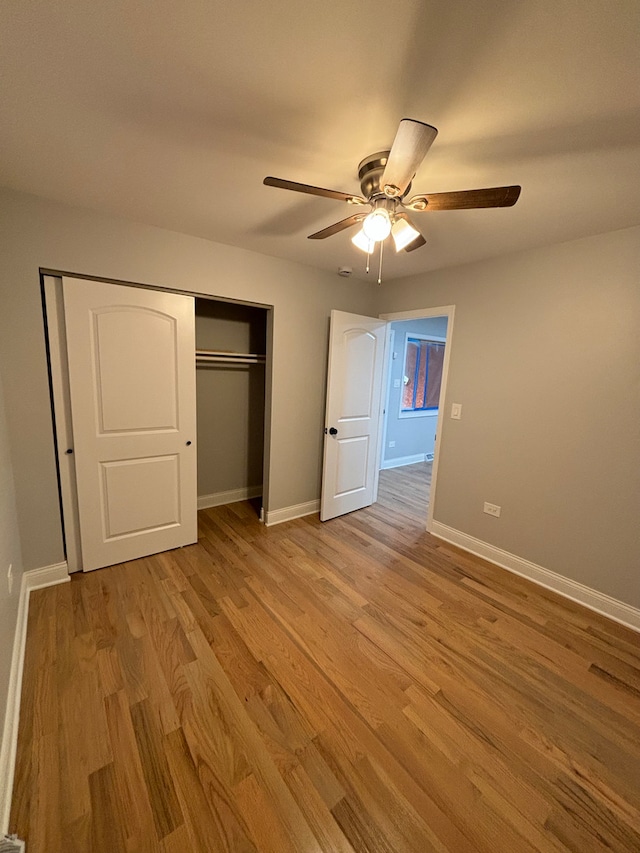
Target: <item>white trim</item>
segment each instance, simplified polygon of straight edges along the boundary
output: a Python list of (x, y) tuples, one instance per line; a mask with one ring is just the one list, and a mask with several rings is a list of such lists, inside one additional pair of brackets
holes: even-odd
[(385, 346), (383, 358), (383, 365), (377, 436), (376, 458), (378, 462), (374, 476), (373, 503), (377, 502), (379, 485), (379, 473), (382, 467), (386, 443), (387, 427), (387, 416), (390, 391), (391, 364), (395, 333), (388, 323), (385, 328)]
[[(444, 306), (381, 314), (379, 318), (391, 321), (403, 320), (416, 318), (447, 317), (447, 327), (445, 353), (438, 410), (440, 412), (444, 412), (448, 381), (450, 360), (453, 343), (455, 305)], [(442, 434), (444, 427), (444, 418), (438, 424), (434, 452), (433, 464), (429, 498), (427, 510), (426, 528), (427, 532), (433, 532), (435, 499), (439, 467), (440, 449), (442, 441)]]
[(262, 496), (263, 489), (261, 485), (255, 486), (243, 487), (236, 489), (219, 492), (206, 495), (198, 496), (197, 501), (197, 506), (198, 510), (223, 505), (229, 504)]
[(433, 409), (423, 410), (400, 410), (398, 417), (400, 419), (405, 419), (431, 417), (436, 417), (439, 415), (439, 411), (438, 407)]
[[(380, 408), (380, 412), (381, 426), (379, 434), (381, 438), (378, 456), (380, 463), (380, 470), (384, 467), (383, 465), (386, 445), (387, 441), (388, 417), (391, 387), (391, 378), (393, 355), (393, 351), (395, 344), (395, 330), (391, 329), (391, 324), (388, 324), (386, 341), (387, 349), (385, 355), (385, 367), (383, 379), (382, 394), (384, 401)], [(378, 485), (376, 482), (375, 497), (377, 501)]]
[(316, 499), (311, 501), (276, 510), (265, 512), (265, 525), (268, 527), (298, 518), (320, 512), (320, 500)]
[(426, 461), (427, 454), (423, 453), (407, 456), (394, 458), (382, 461), (381, 470), (383, 470), (401, 467)]
[(6, 710), (0, 750), (0, 837), (8, 832), (17, 747), (21, 692), (27, 631), (30, 592), (34, 590), (53, 585), (70, 581), (66, 562), (24, 572), (22, 574), (10, 670)]
[(69, 386), (65, 319), (62, 298), (62, 278), (44, 274), (43, 278), (50, 371), (54, 414), (57, 462), (63, 510), (63, 522), (68, 572), (82, 571), (81, 546), (75, 464), (75, 455), (66, 453), (68, 449), (74, 447)]
[(59, 563), (27, 571), (23, 573), (23, 578), (25, 578), (29, 593), (35, 590), (67, 582), (70, 580), (68, 565), (66, 561)]
[(537, 584), (636, 631), (640, 631), (640, 609), (634, 607), (574, 580), (565, 577), (516, 555), (510, 553), (458, 530), (433, 520), (430, 532), (435, 536), (489, 561), (502, 568), (528, 579)]
[[(379, 314), (379, 318), (392, 322), (410, 319), (425, 319), (435, 317), (448, 316), (449, 313), (453, 314), (456, 305), (449, 305), (447, 306), (433, 307), (396, 312)], [(447, 327), (447, 332), (446, 339), (449, 340), (449, 327)]]

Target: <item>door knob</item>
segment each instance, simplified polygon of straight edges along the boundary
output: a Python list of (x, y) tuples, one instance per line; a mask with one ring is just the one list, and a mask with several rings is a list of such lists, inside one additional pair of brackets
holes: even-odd
[(338, 434), (338, 430), (334, 427), (331, 427), (329, 430), (329, 434), (332, 435), (336, 435)]

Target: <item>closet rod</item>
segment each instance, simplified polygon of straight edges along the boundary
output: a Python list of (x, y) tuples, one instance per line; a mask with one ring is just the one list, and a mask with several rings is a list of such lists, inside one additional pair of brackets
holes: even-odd
[(264, 359), (238, 358), (212, 357), (214, 358), (196, 358), (196, 365), (233, 364), (241, 365), (248, 364), (263, 364), (265, 363)]
[(199, 355), (196, 356), (196, 365), (235, 364), (239, 365), (252, 364), (265, 364), (265, 356), (243, 355), (236, 354), (231, 356), (227, 355), (209, 355), (205, 356)]

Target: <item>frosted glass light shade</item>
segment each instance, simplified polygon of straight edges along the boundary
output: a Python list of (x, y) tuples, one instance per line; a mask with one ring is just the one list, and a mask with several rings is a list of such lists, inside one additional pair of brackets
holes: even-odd
[(363, 230), (366, 237), (375, 242), (381, 241), (387, 238), (391, 232), (391, 221), (388, 212), (383, 208), (378, 208), (370, 213), (363, 221)]
[(421, 234), (405, 220), (401, 219), (396, 219), (391, 230), (395, 244), (396, 252), (401, 251), (418, 237)]
[(372, 253), (375, 247), (375, 241), (369, 239), (365, 234), (363, 228), (352, 238), (352, 242), (355, 246), (368, 254)]

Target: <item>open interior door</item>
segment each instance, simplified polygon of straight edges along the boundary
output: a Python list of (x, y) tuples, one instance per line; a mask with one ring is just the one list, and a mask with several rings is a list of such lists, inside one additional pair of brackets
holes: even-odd
[(386, 321), (333, 310), (331, 316), (321, 507), (320, 517), (322, 521), (368, 506), (376, 500), (378, 476), (378, 443)]
[(82, 567), (86, 571), (197, 542), (195, 351), (194, 299), (189, 296), (63, 277), (63, 286), (75, 465), (78, 496)]

